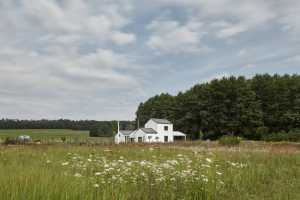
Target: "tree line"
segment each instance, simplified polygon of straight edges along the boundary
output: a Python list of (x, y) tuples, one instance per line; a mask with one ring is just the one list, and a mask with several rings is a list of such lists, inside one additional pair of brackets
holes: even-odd
[[(99, 136), (112, 136), (116, 133), (117, 129), (117, 121), (107, 121), (85, 120), (77, 120), (79, 121), (73, 120), (64, 119), (54, 120), (45, 120), (47, 119), (39, 120), (24, 120), (4, 119), (0, 119), (0, 129), (63, 129), (82, 130), (86, 130), (90, 131), (90, 136), (96, 137)], [(121, 121), (120, 124), (120, 128), (126, 130), (135, 128), (135, 122), (129, 121)]]
[(277, 75), (261, 74), (249, 79), (242, 76), (236, 77), (232, 76), (213, 80), (208, 83), (198, 84), (194, 86), (185, 92), (181, 92), (174, 96), (169, 94), (164, 94), (157, 95), (140, 104), (136, 112), (137, 118), (142, 126), (150, 118), (166, 118), (172, 121), (176, 129), (186, 133), (193, 139), (203, 138), (204, 139), (217, 139), (224, 135), (232, 135), (241, 136), (248, 139), (254, 139), (258, 140), (267, 135), (278, 132), (283, 133), (289, 133), (300, 128), (300, 75)]

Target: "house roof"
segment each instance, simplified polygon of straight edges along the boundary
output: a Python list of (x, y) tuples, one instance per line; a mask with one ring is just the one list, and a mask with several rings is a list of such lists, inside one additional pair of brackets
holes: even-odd
[(141, 128), (142, 131), (147, 134), (157, 134), (157, 133), (154, 129), (150, 128)]
[(161, 124), (172, 124), (169, 120), (165, 119), (162, 119), (153, 118), (149, 119), (152, 120), (156, 123)]
[(122, 134), (127, 136), (128, 135), (129, 135), (135, 131), (132, 130), (119, 130), (120, 134), (121, 132)]
[(187, 136), (185, 134), (179, 131), (173, 131), (173, 136)]

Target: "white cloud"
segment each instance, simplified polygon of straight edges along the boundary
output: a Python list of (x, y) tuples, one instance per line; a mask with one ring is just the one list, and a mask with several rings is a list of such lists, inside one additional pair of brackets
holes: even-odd
[(111, 37), (112, 41), (116, 43), (116, 44), (123, 45), (131, 43), (135, 41), (136, 41), (136, 36), (133, 34), (129, 34), (118, 32), (114, 32)]
[(280, 8), (278, 12), (280, 13), (279, 23), (283, 24), (283, 28), (282, 29), (289, 32), (290, 33), (295, 37), (292, 38), (299, 40), (300, 28), (300, 19), (299, 21), (300, 15), (300, 11), (299, 13), (300, 7), (300, 2), (296, 0), (286, 0), (288, 1), (283, 1), (281, 9)]
[[(198, 20), (207, 22), (215, 25), (217, 20), (223, 22), (223, 25), (212, 31), (219, 37), (224, 39), (233, 37), (247, 31), (259, 28), (274, 19), (275, 19), (276, 15), (274, 11), (274, 7), (275, 1), (246, 0), (242, 1), (230, 0), (209, 0), (211, 1), (203, 0), (174, 0), (176, 1), (168, 0), (155, 0), (164, 7), (165, 6), (175, 5), (181, 8), (183, 7), (187, 10), (187, 14), (193, 16), (193, 19), (198, 18)], [(210, 27), (204, 27), (208, 29)]]
[(103, 43), (112, 42), (118, 45), (123, 45), (135, 41), (135, 34), (124, 32), (122, 29), (130, 23), (130, 9), (121, 3), (114, 1), (110, 2), (102, 0), (103, 1), (97, 3), (98, 7), (94, 7), (92, 3), (89, 4), (82, 0), (77, 0), (73, 1), (65, 0), (60, 3), (55, 0), (44, 1), (28, 0), (24, 0), (19, 3), (5, 3), (2, 7), (0, 4), (0, 17), (2, 17), (2, 21), (3, 26), (0, 25), (0, 30), (8, 33), (7, 27), (16, 32), (24, 32), (28, 33), (33, 32), (38, 37), (44, 37), (44, 34), (50, 35), (52, 39), (66, 43), (72, 42), (80, 37), (89, 38), (92, 40), (99, 41)]
[(171, 20), (159, 20), (154, 21), (146, 27), (147, 29), (152, 32), (152, 34), (147, 42), (147, 46), (151, 48), (160, 52), (167, 53), (172, 53), (176, 54), (181, 53), (189, 53), (198, 52), (203, 49), (204, 49), (204, 45), (202, 45), (201, 40), (203, 34), (205, 33), (201, 31), (202, 24), (195, 21), (191, 21), (185, 24), (181, 24), (177, 21)]

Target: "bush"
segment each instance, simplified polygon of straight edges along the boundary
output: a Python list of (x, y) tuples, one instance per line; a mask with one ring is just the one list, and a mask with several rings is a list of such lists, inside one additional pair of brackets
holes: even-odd
[(16, 139), (14, 138), (7, 137), (4, 142), (5, 145), (16, 144), (18, 143)]
[(279, 131), (281, 132), (277, 132), (266, 135), (263, 138), (263, 140), (268, 141), (278, 142), (281, 141), (289, 141), (289, 135), (284, 131)]
[(61, 140), (64, 144), (66, 141), (66, 137), (62, 136), (64, 137), (61, 137)]
[(292, 130), (288, 133), (289, 135), (289, 141), (296, 142), (300, 142), (300, 129), (296, 129)]
[(287, 133), (284, 131), (279, 132), (275, 133), (272, 133), (263, 137), (263, 140), (268, 141), (272, 141), (277, 142), (282, 141), (299, 142), (300, 142), (300, 131), (295, 129), (296, 130), (291, 130), (291, 131)]
[(240, 137), (232, 136), (224, 135), (226, 136), (222, 136), (219, 140), (219, 144), (227, 146), (234, 146), (239, 145), (242, 139)]

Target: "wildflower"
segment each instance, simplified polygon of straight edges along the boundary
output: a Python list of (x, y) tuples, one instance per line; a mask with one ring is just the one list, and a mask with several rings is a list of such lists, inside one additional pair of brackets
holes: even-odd
[(52, 162), (49, 160), (46, 161), (47, 165), (48, 164)]
[(92, 159), (87, 159), (88, 162), (92, 162)]
[(96, 171), (95, 176), (100, 176), (101, 174), (101, 172), (97, 172)]
[(69, 165), (69, 162), (64, 162), (63, 161), (62, 166), (66, 166)]
[(75, 173), (74, 176), (77, 177), (81, 177), (83, 176), (79, 173)]
[(202, 167), (205, 167), (210, 168), (211, 166), (205, 164), (201, 164)]
[(206, 177), (202, 179), (203, 181), (207, 183), (208, 181), (208, 177), (207, 179)]
[(141, 161), (140, 164), (141, 166), (145, 166), (146, 165), (146, 161)]
[(221, 175), (222, 175), (222, 173), (217, 171), (216, 174)]
[(210, 163), (212, 162), (212, 160), (208, 158), (206, 158), (206, 161)]
[(99, 188), (99, 184), (95, 184), (93, 185), (95, 188)]

